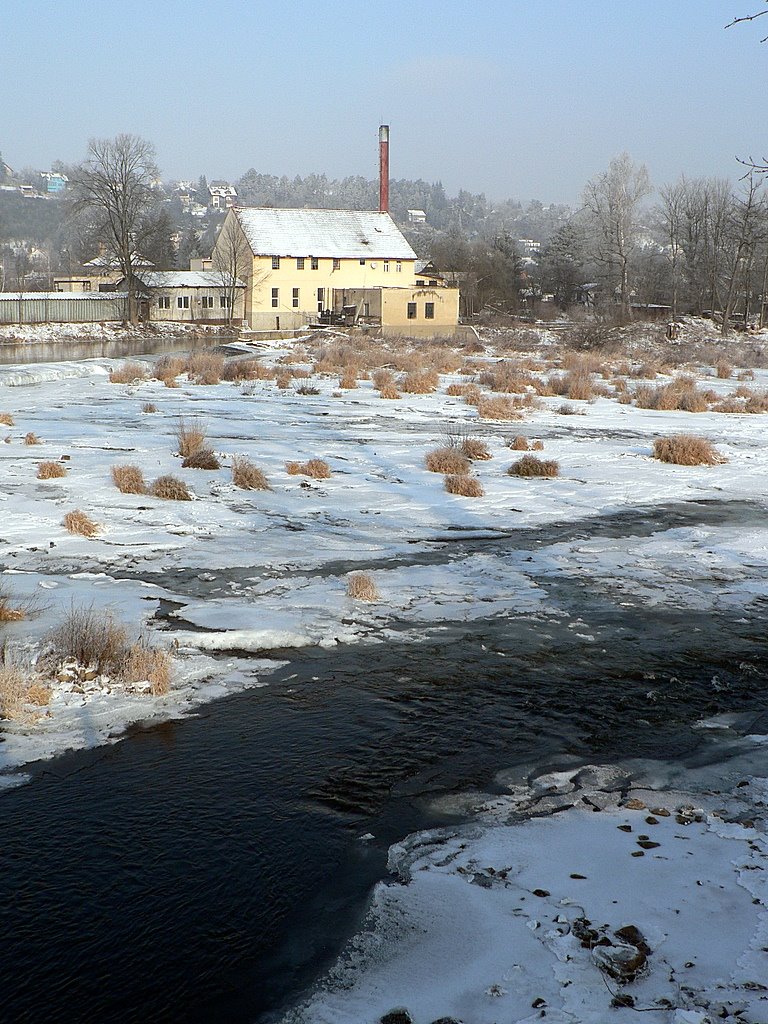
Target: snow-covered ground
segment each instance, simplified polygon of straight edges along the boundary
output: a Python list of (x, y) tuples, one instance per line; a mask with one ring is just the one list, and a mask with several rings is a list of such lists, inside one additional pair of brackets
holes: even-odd
[[(620, 605), (737, 613), (751, 609), (768, 594), (768, 451), (764, 445), (766, 415), (650, 411), (606, 397), (568, 404), (584, 415), (563, 415), (563, 398), (547, 396), (518, 423), (480, 420), (476, 408), (445, 391), (469, 376), (444, 373), (436, 393), (383, 401), (367, 378), (352, 390), (338, 390), (338, 375), (318, 375), (281, 390), (272, 380), (166, 387), (158, 380), (112, 385), (108, 371), (118, 360), (0, 367), (0, 412), (13, 416), (13, 426), (0, 426), (0, 543), (3, 592), (29, 615), (2, 627), (7, 648), (32, 659), (69, 608), (92, 604), (174, 650), (174, 683), (168, 695), (153, 697), (108, 684), (87, 688), (54, 681), (52, 699), (36, 723), (2, 722), (0, 785), (19, 784), (23, 764), (69, 749), (116, 741), (130, 722), (181, 715), (230, 691), (267, 684), (271, 670), (291, 647), (386, 644), (392, 636), (415, 641), (440, 623), (561, 612), (553, 595), (558, 584), (584, 586)], [(669, 816), (618, 806), (617, 786), (558, 779), (534, 814), (560, 807), (565, 789), (576, 806), (554, 817), (528, 817), (532, 794), (519, 785), (509, 797), (483, 803), (475, 824), (454, 832), (413, 837), (391, 853), (393, 866), (410, 884), (376, 889), (369, 924), (313, 1001), (290, 1020), (364, 1024), (403, 1004), (418, 1024), (449, 1015), (468, 1023), (535, 1020), (597, 1022), (636, 1011), (608, 1007), (620, 986), (596, 966), (594, 953), (574, 938), (574, 921), (582, 916), (616, 945), (615, 929), (635, 924), (651, 948), (641, 976), (627, 988), (650, 1021), (701, 1024), (720, 1011), (698, 1006), (696, 998), (717, 1002), (744, 1021), (767, 1021), (768, 927), (762, 910), (765, 784), (757, 780), (678, 822), (675, 811), (692, 800), (672, 787), (641, 799)], [(492, 458), (472, 465), (485, 495), (473, 499), (445, 493), (441, 475), (426, 471), (424, 458), (457, 424), (488, 443)], [(710, 439), (728, 462), (700, 467), (669, 466), (651, 458), (653, 439), (683, 431)], [(148, 482), (169, 472), (187, 481), (194, 500), (170, 501), (116, 490), (110, 468), (138, 464)], [(180, 468), (175, 432), (181, 417), (199, 417), (223, 466), (215, 472)], [(543, 457), (560, 463), (556, 479), (512, 478), (505, 470), (520, 456), (507, 445), (516, 434), (544, 441)], [(245, 455), (264, 471), (273, 490), (245, 492), (232, 483), (232, 458)], [(371, 574), (381, 597), (367, 604), (347, 597), (348, 574), (357, 568)], [(324, 481), (287, 474), (285, 462), (325, 458), (333, 475)], [(61, 520), (78, 508), (101, 526), (94, 539), (68, 533)], [(724, 397), (738, 385), (701, 366), (695, 375)], [(36, 464), (47, 459), (67, 466), (66, 477), (40, 481)], [(589, 529), (621, 515), (634, 525), (626, 529)], [(748, 386), (762, 394), (768, 386), (768, 372), (758, 369)], [(585, 643), (601, 643), (576, 618), (569, 625)], [(461, 540), (510, 540), (463, 552)], [(755, 826), (727, 823), (741, 808)], [(598, 815), (581, 799), (597, 788)], [(320, 394), (300, 394), (295, 386), (309, 382)], [(636, 847), (642, 833), (659, 847)], [(39, 445), (23, 444), (28, 431), (40, 437)], [(707, 510), (685, 520), (685, 509)], [(284, 354), (276, 344), (266, 361)]]

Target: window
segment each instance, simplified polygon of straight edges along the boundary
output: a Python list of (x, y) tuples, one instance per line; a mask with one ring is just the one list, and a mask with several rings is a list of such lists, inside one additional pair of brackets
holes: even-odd
[(292, 304), (293, 308), (299, 308), (299, 288), (292, 288)]
[(220, 298), (220, 308), (229, 308), (231, 305), (231, 301), (230, 296), (222, 294), (219, 298)]
[(280, 256), (271, 256), (271, 266), (273, 270), (278, 270), (280, 267)]
[(414, 302), (409, 302), (407, 305), (407, 319), (416, 319), (417, 304)]
[(402, 264), (400, 260), (396, 261), (396, 272), (401, 272), (402, 270)]
[(341, 262), (340, 258), (333, 258), (333, 264), (332, 268), (334, 272), (341, 269)]
[(323, 312), (324, 308), (325, 298), (325, 289), (321, 287), (317, 289), (317, 306), (318, 312)]
[(305, 270), (305, 258), (296, 258), (296, 270)]
[(389, 266), (389, 262), (390, 261), (386, 260), (383, 263), (383, 268), (385, 272), (389, 272), (390, 267)]
[(177, 307), (180, 309), (189, 309), (189, 296), (177, 296)]
[(437, 280), (435, 279), (430, 279), (429, 281), (429, 285), (435, 287), (433, 286), (437, 286)]
[(435, 306), (434, 302), (425, 302), (425, 310), (424, 314), (426, 319), (434, 319), (434, 310)]
[(205, 296), (201, 296), (201, 305), (203, 309), (212, 309), (214, 304), (213, 296), (207, 296), (203, 295)]
[(419, 279), (418, 278), (416, 282), (417, 286), (424, 286), (426, 281)]
[(359, 263), (361, 266), (366, 264), (366, 259), (364, 258), (360, 258)]
[(279, 301), (279, 288), (271, 288), (271, 303), (273, 308), (277, 308)]
[(158, 309), (170, 309), (170, 296), (158, 296)]
[(319, 270), (319, 259), (316, 257), (310, 257), (311, 267), (312, 270)]

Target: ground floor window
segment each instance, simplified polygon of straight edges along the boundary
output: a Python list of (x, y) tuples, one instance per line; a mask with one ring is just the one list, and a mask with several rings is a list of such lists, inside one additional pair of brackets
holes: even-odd
[(170, 296), (158, 296), (158, 308), (163, 309), (170, 310)]
[(213, 309), (214, 303), (213, 296), (201, 296), (201, 305), (203, 309)]
[(271, 303), (273, 308), (277, 308), (279, 303), (279, 288), (271, 288)]
[(220, 308), (229, 308), (231, 305), (231, 301), (230, 296), (226, 295), (220, 295), (219, 299), (220, 301)]
[(409, 302), (407, 305), (407, 319), (415, 319), (417, 310), (417, 304), (414, 302)]
[(177, 296), (177, 307), (180, 309), (189, 309), (190, 307), (189, 296)]
[(300, 296), (299, 288), (292, 288), (292, 304), (293, 308), (299, 308), (299, 294)]
[(425, 319), (434, 319), (434, 312), (435, 306), (434, 302), (425, 302)]

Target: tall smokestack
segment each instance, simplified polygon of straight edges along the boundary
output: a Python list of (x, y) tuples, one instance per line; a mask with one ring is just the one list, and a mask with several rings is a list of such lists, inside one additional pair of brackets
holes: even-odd
[(379, 131), (379, 212), (384, 213), (389, 213), (389, 125), (381, 125)]

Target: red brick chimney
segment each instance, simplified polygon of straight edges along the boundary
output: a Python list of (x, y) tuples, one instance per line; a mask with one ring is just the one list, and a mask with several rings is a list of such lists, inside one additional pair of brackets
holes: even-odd
[(389, 125), (381, 125), (379, 131), (379, 212), (385, 213), (389, 212)]

